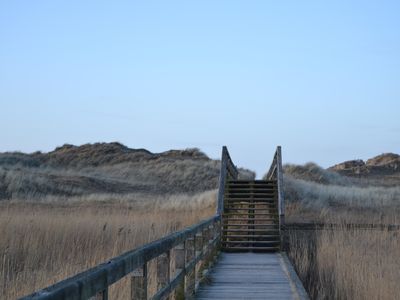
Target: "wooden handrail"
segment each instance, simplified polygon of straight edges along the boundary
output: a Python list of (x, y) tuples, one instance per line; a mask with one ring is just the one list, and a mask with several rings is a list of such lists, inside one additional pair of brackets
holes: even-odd
[(266, 176), (267, 180), (275, 180), (277, 181), (278, 193), (278, 202), (279, 218), (279, 223), (281, 228), (285, 223), (285, 206), (283, 190), (283, 176), (282, 161), (281, 146), (278, 146), (274, 155), (272, 163)]
[[(108, 287), (129, 274), (132, 276), (132, 299), (147, 299), (147, 262), (157, 257), (159, 290), (151, 299), (161, 299), (175, 291), (180, 284), (186, 296), (194, 292), (197, 276), (193, 275), (201, 268), (204, 268), (206, 263), (212, 260), (213, 252), (219, 247), (220, 237), (220, 225), (221, 217), (217, 215), (207, 220), (178, 232), (173, 233), (165, 237), (114, 258), (107, 262), (90, 269), (23, 298), (20, 300), (57, 300), (108, 299)], [(171, 250), (174, 250), (177, 271), (172, 281), (169, 277)], [(185, 282), (190, 282), (189, 286), (185, 286)]]
[(238, 173), (239, 173), (237, 168), (234, 164), (231, 158), (227, 148), (226, 146), (223, 146), (222, 151), (219, 182), (218, 198), (217, 211), (217, 215), (221, 215), (223, 210), (224, 193), (225, 189), (226, 181), (230, 179), (237, 179), (238, 177)]

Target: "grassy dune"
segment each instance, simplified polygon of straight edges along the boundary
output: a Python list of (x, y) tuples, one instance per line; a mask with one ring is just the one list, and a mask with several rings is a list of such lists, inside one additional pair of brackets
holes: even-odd
[[(0, 299), (14, 299), (49, 285), (133, 248), (161, 237), (171, 232), (192, 224), (215, 213), (216, 191), (211, 191), (193, 195), (184, 194), (165, 196), (128, 195), (120, 196), (100, 195), (89, 198), (71, 198), (68, 204), (57, 199), (36, 203), (12, 201), (0, 203)], [(126, 299), (129, 294), (128, 282), (122, 281), (111, 291), (112, 299)]]

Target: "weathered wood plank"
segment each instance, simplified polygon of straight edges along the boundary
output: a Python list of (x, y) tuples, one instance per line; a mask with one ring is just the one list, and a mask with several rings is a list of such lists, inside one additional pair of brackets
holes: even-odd
[(300, 281), (294, 282), (294, 277), (295, 273), (288, 272), (287, 262), (283, 259), (281, 254), (277, 253), (222, 253), (219, 260), (215, 266), (210, 272), (208, 281), (200, 286), (196, 294), (196, 299), (300, 299), (308, 299), (304, 289), (298, 292)]

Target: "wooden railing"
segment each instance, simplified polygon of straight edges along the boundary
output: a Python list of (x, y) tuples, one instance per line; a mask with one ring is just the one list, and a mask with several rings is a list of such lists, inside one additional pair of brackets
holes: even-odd
[[(174, 292), (175, 299), (190, 298), (202, 278), (201, 273), (209, 267), (215, 257), (220, 241), (220, 215), (211, 218), (191, 227), (175, 233), (131, 251), (125, 253), (109, 261), (58, 283), (20, 299), (29, 300), (81, 300), (85, 299), (98, 300), (107, 300), (109, 286), (126, 276), (131, 276), (131, 300), (148, 299), (147, 276), (147, 263), (153, 259), (157, 259), (157, 293), (150, 299), (165, 299)], [(171, 275), (171, 263), (175, 263), (175, 272)]]
[(279, 222), (280, 228), (285, 225), (285, 205), (283, 191), (283, 174), (282, 163), (281, 146), (278, 146), (274, 155), (272, 163), (266, 177), (267, 180), (276, 180), (277, 182), (278, 200)]
[(229, 154), (228, 150), (226, 146), (223, 146), (222, 151), (219, 182), (218, 198), (217, 211), (217, 215), (221, 215), (223, 210), (224, 200), (224, 194), (226, 182), (228, 180), (234, 179), (238, 179), (238, 175), (239, 173), (237, 168), (234, 164)]

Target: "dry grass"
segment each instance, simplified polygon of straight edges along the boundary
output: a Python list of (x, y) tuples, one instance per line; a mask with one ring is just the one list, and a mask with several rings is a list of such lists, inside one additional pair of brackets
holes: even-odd
[[(194, 223), (215, 213), (216, 194), (214, 190), (192, 196), (186, 195), (176, 195), (152, 197), (143, 195), (126, 195), (122, 196), (104, 195), (91, 196), (91, 198), (70, 198), (68, 202), (52, 198), (36, 203), (14, 201), (0, 204), (0, 299), (13, 299), (49, 285), (133, 248), (161, 237), (171, 232)], [(123, 288), (113, 289), (113, 299), (122, 299), (129, 293), (127, 282), (122, 282)]]
[(349, 230), (323, 230), (315, 232), (307, 232), (293, 231), (289, 233), (290, 245), (289, 255), (296, 267), (298, 273), (313, 299), (355, 299), (388, 300), (395, 299), (400, 293), (400, 274), (399, 270), (400, 262), (400, 245), (399, 232), (392, 231), (366, 230), (355, 229)]
[(289, 255), (299, 275), (312, 299), (360, 299), (385, 300), (397, 299), (400, 294), (400, 285), (396, 284), (400, 281), (400, 244), (399, 231), (392, 231), (353, 229), (346, 229), (346, 224), (400, 224), (400, 188), (384, 181), (355, 178), (348, 178), (336, 173), (322, 169), (313, 163), (302, 166), (287, 165), (285, 169), (284, 193), (287, 201), (286, 212), (286, 222), (310, 222), (343, 224), (341, 228), (333, 230), (297, 231), (293, 230), (288, 232)]
[(400, 223), (400, 187), (364, 186), (354, 185), (350, 183), (347, 185), (338, 185), (336, 181), (345, 182), (345, 180), (336, 179), (334, 184), (325, 184), (297, 179), (285, 174), (284, 183), (284, 193), (287, 204), (286, 215), (287, 222), (310, 222), (333, 223), (377, 223), (396, 224)]

